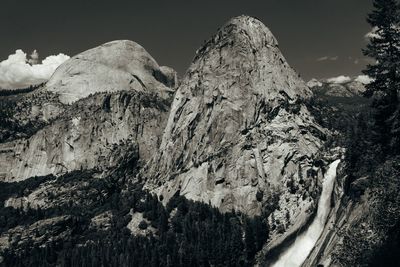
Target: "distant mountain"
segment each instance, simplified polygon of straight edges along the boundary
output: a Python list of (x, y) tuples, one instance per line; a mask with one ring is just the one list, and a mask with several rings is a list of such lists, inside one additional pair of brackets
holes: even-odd
[(362, 96), (362, 94), (365, 90), (365, 85), (369, 82), (369, 78), (365, 76), (359, 76), (351, 78), (347, 76), (339, 76), (339, 77), (321, 80), (313, 79), (307, 82), (307, 86), (316, 94), (321, 95), (336, 97), (345, 97)]

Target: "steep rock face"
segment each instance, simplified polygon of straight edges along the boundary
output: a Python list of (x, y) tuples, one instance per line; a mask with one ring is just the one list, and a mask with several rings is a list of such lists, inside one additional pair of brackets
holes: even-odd
[(152, 152), (157, 148), (161, 141), (162, 130), (168, 115), (169, 99), (162, 99), (155, 95), (133, 92), (120, 92), (111, 94), (98, 94), (78, 102), (65, 111), (65, 115), (27, 139), (20, 139), (12, 142), (0, 144), (0, 179), (4, 181), (18, 181), (34, 176), (41, 176), (49, 174), (57, 175), (74, 170), (91, 169), (103, 170), (117, 165), (123, 156), (131, 152), (136, 153), (136, 159), (148, 160)]
[(73, 57), (61, 65), (55, 72), (45, 86), (45, 90), (58, 93), (61, 103), (69, 104), (98, 92), (113, 92), (125, 90), (132, 90), (146, 92), (157, 92), (168, 91), (175, 86), (176, 80), (176, 76), (173, 70), (166, 68), (161, 69), (153, 58), (149, 55), (145, 49), (135, 42), (126, 40), (110, 42), (84, 52)]
[(231, 20), (225, 25), (198, 51), (193, 62), (176, 93), (159, 151), (142, 174), (148, 178), (147, 187), (162, 196), (166, 200), (177, 193), (191, 199), (210, 203), (224, 211), (235, 209), (251, 215), (260, 214), (266, 206), (287, 207), (275, 212), (273, 216), (283, 230), (296, 222), (305, 222), (308, 212), (313, 206), (318, 193), (321, 171), (316, 165), (323, 142), (324, 132), (314, 121), (303, 102), (312, 95), (311, 91), (288, 64), (279, 50), (277, 41), (269, 30), (258, 20), (250, 17), (241, 16)]
[(159, 67), (153, 58), (139, 45), (131, 41), (114, 41), (84, 52), (72, 58), (60, 66), (46, 85), (26, 97), (22, 110), (16, 113), (20, 124), (25, 124), (34, 119), (41, 123), (31, 135), (0, 144), (0, 181), (18, 181), (34, 176), (53, 174), (57, 175), (74, 170), (97, 169), (101, 171), (114, 166), (128, 153), (134, 153), (138, 159), (146, 161), (161, 142), (161, 135), (166, 123), (173, 92), (178, 80), (176, 72), (168, 67)]

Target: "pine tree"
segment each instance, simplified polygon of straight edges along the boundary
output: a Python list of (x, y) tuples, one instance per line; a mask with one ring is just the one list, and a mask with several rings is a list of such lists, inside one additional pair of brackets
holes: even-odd
[(268, 226), (267, 223), (263, 222), (262, 218), (258, 216), (255, 216), (253, 220), (255, 235), (256, 251), (257, 251), (261, 250), (263, 246), (266, 242), (268, 238), (269, 232)]
[(395, 115), (398, 111), (398, 94), (400, 83), (400, 17), (399, 6), (396, 0), (374, 0), (373, 4), (374, 10), (369, 15), (367, 19), (368, 23), (372, 26), (373, 31), (367, 48), (363, 51), (365, 55), (374, 59), (376, 63), (368, 65), (364, 73), (374, 80), (366, 86), (367, 89), (365, 95), (368, 97), (373, 97), (373, 101), (375, 129), (375, 139), (385, 150), (390, 144), (392, 149), (398, 147), (399, 144), (393, 144), (397, 139), (395, 134), (400, 130), (396, 128), (399, 124), (396, 120), (400, 117)]
[(158, 229), (160, 232), (160, 234), (167, 232), (168, 228), (168, 215), (164, 209), (163, 207), (162, 209), (160, 209), (159, 217), (158, 222)]
[(246, 219), (245, 228), (245, 242), (247, 255), (247, 259), (250, 260), (253, 258), (256, 252), (256, 247), (255, 240), (254, 231), (252, 223), (250, 219)]

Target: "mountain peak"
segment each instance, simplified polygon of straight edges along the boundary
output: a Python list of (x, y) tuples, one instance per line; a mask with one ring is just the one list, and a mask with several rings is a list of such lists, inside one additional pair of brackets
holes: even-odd
[[(298, 173), (313, 168), (305, 158), (317, 157), (321, 144), (319, 125), (315, 124), (302, 100), (307, 99), (312, 93), (297, 73), (290, 67), (279, 49), (275, 38), (266, 26), (256, 19), (248, 16), (240, 16), (232, 19), (223, 26), (198, 50), (195, 58), (177, 90), (159, 150), (142, 174), (147, 181), (146, 187), (161, 196), (166, 201), (177, 193), (191, 199), (208, 203), (227, 211), (234, 209), (255, 215), (260, 213), (265, 201), (275, 193), (274, 187), (286, 186), (286, 177), (298, 177)], [(265, 196), (264, 200), (260, 199), (261, 193)], [(301, 165), (301, 171), (294, 166)], [(286, 170), (290, 160), (290, 167)]]
[(118, 40), (109, 42), (79, 54), (71, 58), (60, 66), (55, 72), (46, 85), (46, 90), (54, 92), (58, 94), (61, 102), (69, 104), (95, 93), (102, 92), (111, 92), (127, 90), (165, 92), (169, 91), (176, 85), (175, 76), (170, 69), (165, 74), (158, 64), (144, 48), (135, 42), (127, 40)]
[(267, 47), (272, 48), (278, 48), (278, 42), (272, 33), (262, 22), (255, 18), (245, 15), (241, 15), (231, 19), (219, 29), (215, 35), (211, 38), (198, 50), (197, 49), (195, 60), (200, 58), (210, 50), (214, 48), (222, 49), (225, 47), (231, 47), (237, 50), (240, 50), (240, 53), (244, 55), (251, 55)]
[[(303, 99), (310, 97), (311, 92), (300, 77), (289, 65), (279, 49), (277, 40), (269, 29), (260, 21), (252, 17), (242, 15), (231, 19), (223, 26), (198, 50), (186, 76), (186, 81), (195, 77), (200, 78), (199, 74), (204, 77), (201, 79), (220, 81), (223, 76), (225, 80), (232, 82), (241, 83), (243, 88), (247, 88), (257, 95), (262, 95), (268, 99), (277, 99), (283, 96), (293, 100), (298, 98)], [(236, 97), (241, 98), (241, 94)]]
[(232, 18), (225, 24), (223, 28), (233, 26), (237, 27), (235, 33), (241, 35), (239, 34), (244, 34), (253, 39), (251, 40), (256, 42), (262, 40), (266, 42), (260, 43), (260, 45), (266, 45), (277, 46), (278, 44), (277, 40), (267, 26), (266, 26), (259, 20), (257, 18), (246, 15), (240, 15)]

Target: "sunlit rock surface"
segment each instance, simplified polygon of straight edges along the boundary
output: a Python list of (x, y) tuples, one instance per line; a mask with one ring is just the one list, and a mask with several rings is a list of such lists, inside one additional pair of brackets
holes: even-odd
[(320, 188), (321, 172), (318, 163), (326, 131), (317, 125), (304, 104), (313, 94), (300, 77), (288, 64), (279, 49), (277, 41), (268, 28), (255, 18), (241, 16), (231, 20), (198, 50), (195, 58), (177, 90), (159, 151), (142, 174), (148, 179), (147, 188), (161, 196), (166, 201), (173, 195), (178, 193), (191, 199), (205, 202), (217, 207), (224, 211), (235, 209), (251, 215), (259, 214), (269, 205), (282, 208), (274, 213), (273, 217), (283, 229), (288, 228), (297, 221), (305, 221), (309, 214), (315, 207), (315, 199)]
[[(127, 90), (132, 90), (144, 92), (153, 92), (168, 91), (176, 84), (175, 76), (171, 70), (166, 68), (160, 69), (156, 61), (149, 55), (145, 49), (135, 42), (126, 40), (120, 40), (107, 43), (95, 48), (88, 50), (73, 57), (61, 65), (52, 76), (46, 85), (45, 90), (56, 92), (59, 96), (60, 102), (69, 104), (95, 93), (102, 92), (113, 92)], [(163, 69), (167, 72), (165, 75)]]
[(141, 93), (120, 92), (112, 94), (100, 94), (79, 102), (69, 109), (67, 115), (60, 118), (50, 125), (44, 128), (28, 139), (20, 139), (8, 143), (0, 144), (0, 178), (4, 181), (18, 181), (34, 176), (41, 176), (49, 174), (57, 175), (74, 170), (96, 169), (100, 170), (109, 168), (117, 165), (123, 157), (131, 152), (136, 153), (136, 158), (145, 161), (149, 159), (151, 154), (160, 145), (163, 126), (168, 116), (169, 104), (167, 100)]

